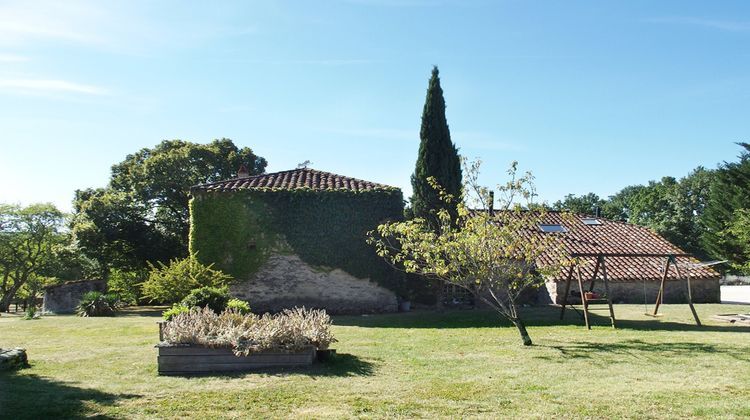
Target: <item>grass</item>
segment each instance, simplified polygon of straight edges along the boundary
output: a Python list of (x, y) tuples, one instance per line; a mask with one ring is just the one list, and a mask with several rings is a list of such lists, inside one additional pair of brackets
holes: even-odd
[(750, 417), (750, 328), (709, 321), (712, 314), (748, 312), (748, 306), (698, 305), (698, 311), (707, 326), (695, 327), (686, 305), (665, 305), (663, 318), (646, 318), (640, 305), (616, 305), (619, 329), (607, 328), (608, 318), (595, 317), (596, 327), (588, 332), (575, 312), (568, 311), (565, 321), (558, 321), (558, 309), (550, 307), (530, 308), (526, 312), (535, 346), (522, 347), (516, 330), (498, 321), (494, 313), (481, 311), (430, 312), (334, 318), (339, 357), (333, 362), (299, 370), (223, 376), (183, 377), (160, 377), (156, 375), (157, 312), (140, 309), (112, 318), (79, 318), (72, 316), (53, 316), (27, 322), (12, 316), (0, 316), (0, 347), (26, 346), (33, 367), (13, 373), (0, 373), (0, 418), (51, 418), (93, 416), (119, 418), (150, 417), (243, 417), (266, 418), (291, 417), (641, 417)]

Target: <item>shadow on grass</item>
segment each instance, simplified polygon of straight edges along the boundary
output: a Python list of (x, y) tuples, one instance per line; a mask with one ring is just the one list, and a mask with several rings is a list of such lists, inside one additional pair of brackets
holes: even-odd
[(91, 405), (95, 404), (109, 406), (113, 405), (119, 400), (139, 397), (138, 395), (112, 394), (93, 389), (80, 388), (67, 383), (59, 382), (32, 374), (25, 374), (18, 372), (1, 372), (0, 377), (0, 418), (22, 419), (27, 418), (78, 418), (82, 417), (111, 418), (96, 412)]
[(741, 361), (750, 361), (750, 356), (744, 347), (721, 346), (712, 344), (689, 342), (665, 342), (655, 343), (634, 339), (610, 343), (594, 342), (578, 342), (559, 345), (539, 345), (539, 347), (551, 348), (559, 351), (560, 356), (537, 356), (536, 358), (563, 362), (568, 359), (599, 359), (615, 355), (619, 356), (626, 355), (637, 357), (647, 354), (651, 354), (655, 357), (664, 358), (665, 362), (671, 356), (686, 357), (713, 354), (726, 355)]
[[(486, 328), (509, 327), (510, 323), (492, 310), (477, 309), (469, 310), (428, 310), (405, 313), (386, 314), (366, 316), (337, 316), (332, 320), (335, 325), (371, 328), (425, 328), (440, 329), (463, 328)], [(708, 325), (698, 326), (692, 323), (665, 321), (665, 318), (648, 318), (643, 320), (625, 319), (616, 321), (617, 329), (683, 331), (720, 332), (750, 332), (750, 327), (729, 324), (723, 325)], [(585, 328), (582, 313), (573, 309), (567, 309), (564, 319), (560, 321), (560, 307), (549, 305), (522, 308), (522, 317), (526, 325), (530, 327), (563, 326), (578, 326)], [(589, 317), (593, 327), (611, 326), (608, 315), (590, 312)], [(703, 322), (708, 321), (710, 317), (704, 316)], [(615, 317), (619, 313), (615, 307)]]
[(118, 317), (152, 317), (161, 318), (163, 312), (170, 308), (167, 306), (129, 306), (121, 309), (116, 315)]

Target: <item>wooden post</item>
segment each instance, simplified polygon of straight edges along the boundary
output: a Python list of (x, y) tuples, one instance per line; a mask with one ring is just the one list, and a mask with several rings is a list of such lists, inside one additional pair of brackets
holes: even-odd
[(561, 321), (564, 317), (570, 286), (572, 276), (575, 265), (571, 265), (570, 269), (569, 269), (566, 281), (565, 291), (563, 297), (560, 317)]
[(597, 256), (595, 266), (590, 285), (589, 291), (593, 293), (596, 278), (599, 270), (601, 259), (604, 257), (600, 255), (601, 256)]
[(665, 282), (668, 275), (669, 268), (673, 258), (670, 254), (667, 258), (664, 269), (664, 273), (663, 273), (659, 289), (656, 300), (654, 309), (653, 316), (657, 315), (659, 307), (662, 301), (664, 292)]
[(606, 269), (605, 258), (604, 256), (600, 256), (601, 262), (601, 266), (606, 297), (609, 308), (611, 323), (613, 328), (616, 328), (616, 321), (609, 289), (608, 278)]
[(585, 322), (587, 329), (591, 330), (589, 319), (588, 308), (588, 304), (585, 297), (585, 293), (583, 289), (583, 283), (581, 271), (579, 265), (577, 265), (577, 275), (580, 294), (583, 307), (584, 317)]
[[(688, 271), (686, 278), (687, 287), (688, 295), (688, 304), (695, 320), (697, 325), (700, 326), (702, 325), (695, 309), (693, 305), (692, 298), (691, 286), (689, 273)], [(682, 277), (680, 271), (679, 266), (675, 260), (675, 268), (679, 279)]]

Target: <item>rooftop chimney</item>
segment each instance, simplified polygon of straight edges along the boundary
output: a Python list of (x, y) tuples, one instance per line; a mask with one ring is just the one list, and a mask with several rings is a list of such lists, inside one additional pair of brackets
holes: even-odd
[(249, 171), (246, 165), (242, 164), (239, 168), (237, 173), (237, 177), (238, 179), (245, 178), (249, 177)]
[(601, 217), (601, 207), (599, 206), (595, 206), (594, 211), (594, 216), (598, 218)]

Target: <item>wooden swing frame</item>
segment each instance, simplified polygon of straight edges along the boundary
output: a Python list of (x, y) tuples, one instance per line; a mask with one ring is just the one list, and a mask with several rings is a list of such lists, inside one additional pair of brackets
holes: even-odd
[[(584, 320), (587, 329), (591, 330), (589, 315), (589, 305), (607, 303), (612, 327), (616, 329), (616, 320), (609, 288), (609, 281), (606, 269), (606, 257), (639, 258), (666, 258), (653, 314), (648, 315), (657, 316), (659, 307), (663, 301), (665, 284), (669, 273), (670, 266), (674, 265), (678, 280), (683, 279), (682, 274), (676, 260), (677, 257), (691, 257), (691, 254), (662, 254), (640, 253), (572, 253), (571, 256), (575, 261), (568, 270), (561, 307), (560, 320), (564, 318), (571, 282), (575, 271), (579, 288)], [(590, 280), (589, 292), (593, 292), (594, 286), (600, 270), (601, 272), (606, 295), (605, 299), (587, 299), (583, 284), (587, 280), (583, 279), (578, 258), (595, 257), (596, 262), (592, 276)], [(692, 302), (692, 293), (689, 272), (686, 277), (688, 304), (697, 325), (702, 325)]]

